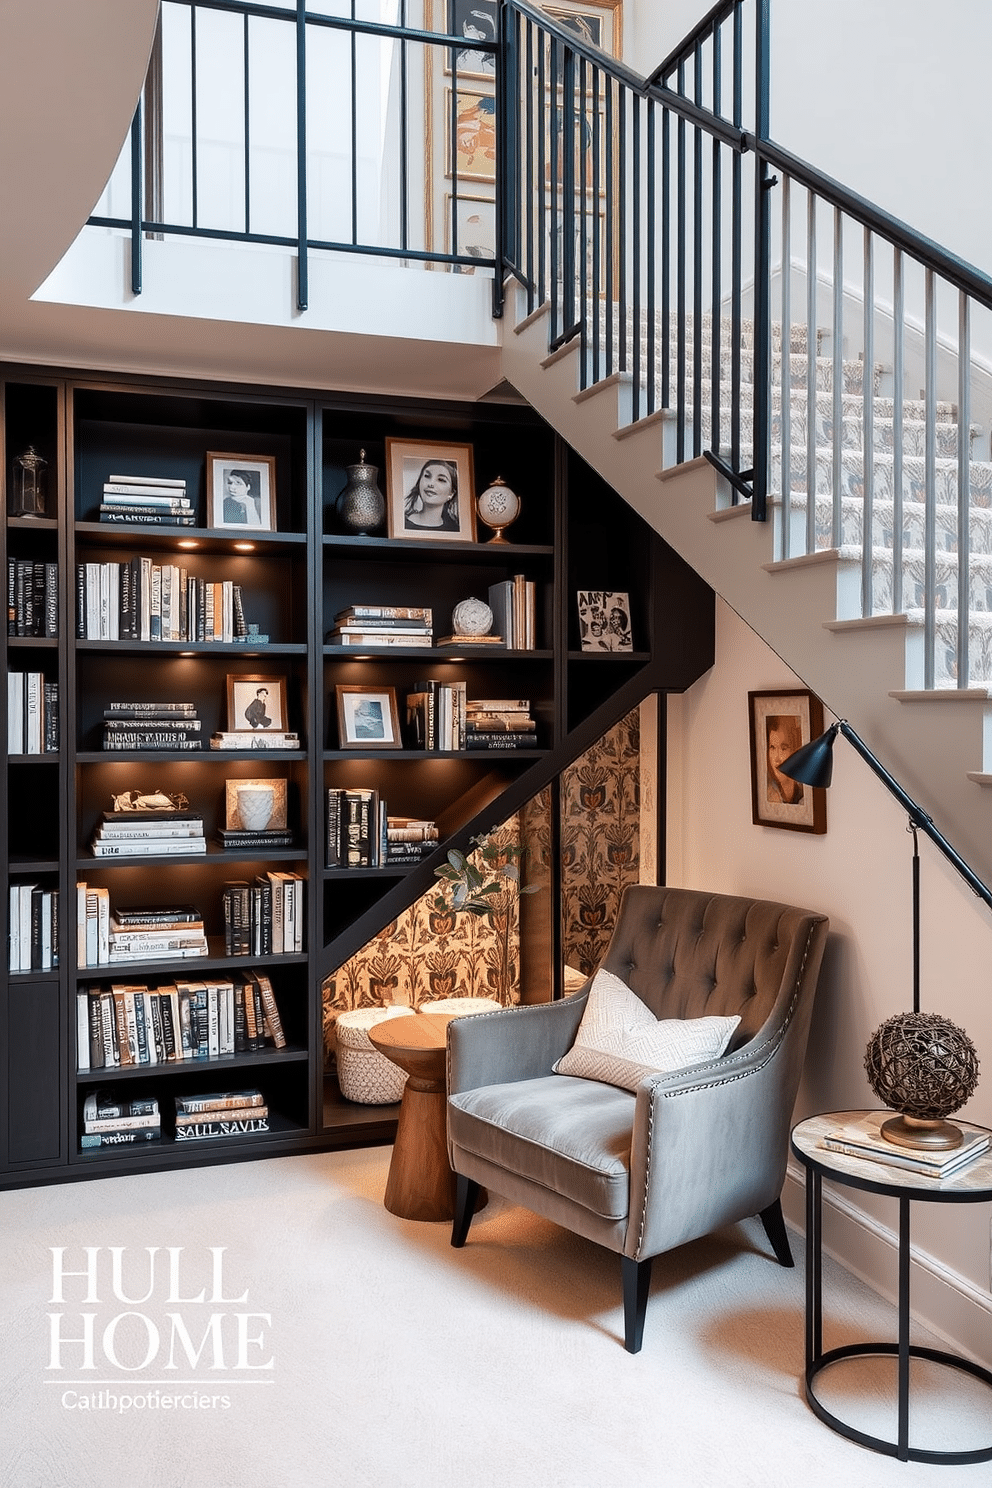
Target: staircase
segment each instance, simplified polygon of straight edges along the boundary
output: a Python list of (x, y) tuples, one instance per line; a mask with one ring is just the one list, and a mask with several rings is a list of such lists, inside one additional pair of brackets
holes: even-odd
[[(958, 430), (952, 402), (934, 403), (933, 470), (936, 492), (936, 687), (924, 688), (924, 655), (926, 404), (884, 393), (885, 367), (874, 366), (867, 421), (863, 360), (817, 356), (810, 367), (805, 324), (790, 327), (787, 378), (783, 378), (781, 328), (773, 329), (771, 442), (768, 522), (752, 522), (748, 504), (733, 505), (730, 485), (702, 458), (677, 461), (677, 417), (665, 408), (631, 422), (631, 377), (617, 372), (590, 387), (580, 338), (548, 354), (551, 307), (546, 303), (528, 315), (526, 296), (515, 288), (508, 299), (503, 361), (508, 379), (797, 673), (835, 715), (846, 717), (982, 878), (992, 879), (992, 614), (992, 462), (971, 459), (970, 686), (955, 686)], [(862, 585), (865, 504), (862, 489), (865, 422), (872, 424), (873, 491), (869, 583)], [(812, 534), (808, 533), (807, 436), (812, 431), (816, 476)], [(743, 324), (741, 405), (750, 406), (750, 326)], [(903, 542), (895, 542), (894, 468), (901, 466)], [(699, 408), (704, 446), (714, 446), (709, 408)], [(704, 368), (708, 370), (712, 323), (703, 322)], [(729, 411), (721, 418), (720, 447), (730, 439)], [(786, 450), (791, 477), (787, 496), (781, 471)], [(647, 335), (642, 321), (641, 367), (647, 366)], [(692, 325), (686, 333), (686, 360), (692, 362)], [(740, 467), (750, 465), (751, 451), (741, 445)], [(901, 609), (890, 614), (893, 594), (902, 594)], [(720, 337), (729, 364), (728, 325)], [(655, 325), (654, 344), (661, 345), (663, 327)], [(982, 433), (969, 428), (973, 450)], [(839, 482), (833, 482), (839, 444)]]

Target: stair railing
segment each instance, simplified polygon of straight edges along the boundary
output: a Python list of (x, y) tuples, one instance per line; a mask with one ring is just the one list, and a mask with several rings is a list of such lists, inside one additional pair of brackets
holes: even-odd
[[(668, 424), (669, 463), (680, 463), (718, 447), (727, 453), (727, 473), (737, 493), (752, 500), (752, 515), (764, 517), (767, 461), (767, 372), (769, 354), (766, 273), (769, 218), (764, 161), (749, 180), (741, 165), (750, 142), (742, 127), (747, 47), (742, 0), (723, 0), (651, 79), (646, 80), (522, 0), (504, 0), (500, 95), (502, 265), (526, 286), (529, 308), (550, 305), (552, 352), (578, 339), (582, 388), (613, 378), (628, 386), (630, 421), (658, 416)], [(759, 123), (767, 116), (766, 2), (762, 0), (752, 44)], [(742, 413), (743, 371), (757, 391), (752, 409)], [(741, 471), (742, 448), (752, 451), (750, 468)]]

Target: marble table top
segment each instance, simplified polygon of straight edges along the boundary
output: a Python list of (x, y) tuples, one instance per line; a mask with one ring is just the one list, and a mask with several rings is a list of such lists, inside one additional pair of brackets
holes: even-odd
[[(869, 1115), (877, 1116), (879, 1121), (888, 1119), (895, 1113), (885, 1110), (879, 1112), (847, 1111), (827, 1113), (808, 1118), (797, 1125), (792, 1132), (792, 1147), (800, 1159), (807, 1157), (830, 1177), (859, 1186), (869, 1186), (879, 1191), (912, 1193), (919, 1198), (952, 1201), (978, 1200), (984, 1197), (992, 1201), (992, 1147), (988, 1148), (964, 1168), (944, 1178), (933, 1178), (909, 1169), (828, 1149), (820, 1145), (823, 1138), (841, 1127)], [(894, 1148), (895, 1153), (910, 1150)]]

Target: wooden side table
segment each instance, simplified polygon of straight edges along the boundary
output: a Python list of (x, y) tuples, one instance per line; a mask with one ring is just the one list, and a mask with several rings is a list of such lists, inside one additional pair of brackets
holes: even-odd
[[(806, 1350), (805, 1391), (808, 1404), (820, 1420), (845, 1437), (875, 1451), (906, 1461), (961, 1464), (992, 1460), (992, 1446), (965, 1451), (928, 1450), (909, 1446), (909, 1358), (923, 1359), (970, 1375), (992, 1387), (992, 1373), (962, 1356), (910, 1343), (910, 1212), (911, 1202), (965, 1203), (992, 1202), (992, 1152), (988, 1149), (958, 1174), (941, 1180), (820, 1147), (821, 1137), (869, 1113), (865, 1112), (840, 1112), (808, 1118), (793, 1129), (791, 1149), (806, 1170)], [(899, 1200), (898, 1299), (898, 1342), (865, 1342), (822, 1352), (822, 1179), (895, 1198)], [(893, 1442), (861, 1431), (828, 1410), (816, 1397), (813, 1383), (822, 1370), (839, 1360), (865, 1356), (897, 1357), (898, 1365), (897, 1402), (897, 1440)]]
[[(375, 1047), (407, 1073), (384, 1197), (385, 1208), (399, 1217), (424, 1221), (451, 1221), (455, 1212), (455, 1176), (448, 1161), (446, 1134), (446, 1034), (450, 1016), (426, 1013), (397, 1018), (370, 1028), (367, 1035)], [(486, 1195), (480, 1192), (479, 1208), (486, 1202)]]

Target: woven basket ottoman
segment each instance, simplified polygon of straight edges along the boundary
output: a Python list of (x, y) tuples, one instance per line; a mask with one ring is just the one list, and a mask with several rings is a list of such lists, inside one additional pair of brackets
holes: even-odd
[(387, 1104), (400, 1102), (408, 1075), (373, 1047), (368, 1037), (368, 1029), (383, 1021), (402, 1016), (415, 1016), (410, 1008), (389, 1006), (376, 1008), (368, 1007), (339, 1014), (335, 1024), (337, 1044), (337, 1073), (341, 1094), (350, 1101), (367, 1104)]

